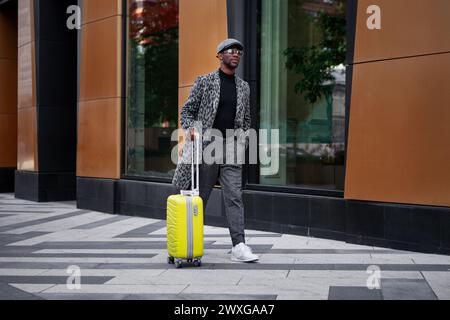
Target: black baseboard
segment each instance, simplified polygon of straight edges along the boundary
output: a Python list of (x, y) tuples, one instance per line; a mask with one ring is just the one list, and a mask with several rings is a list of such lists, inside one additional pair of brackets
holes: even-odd
[(15, 174), (15, 197), (21, 199), (38, 202), (67, 201), (76, 200), (76, 177), (75, 172), (66, 172), (44, 173), (38, 172), (16, 171)]
[(101, 179), (87, 178), (83, 178), (77, 177), (77, 208), (83, 208), (89, 210), (96, 211), (113, 214), (115, 213), (114, 204), (115, 194), (115, 190), (116, 180)]
[[(247, 190), (243, 192), (246, 217), (246, 228), (279, 233), (299, 235), (336, 240), (357, 244), (420, 252), (450, 254), (450, 208), (426, 206), (380, 203), (348, 200), (338, 198), (304, 195), (286, 194), (277, 192), (253, 191)], [(86, 178), (78, 178), (78, 208), (111, 213), (160, 219), (165, 219), (167, 197), (176, 192), (175, 188), (169, 184), (126, 180), (106, 180)], [(213, 226), (228, 227), (221, 196), (221, 189), (214, 189), (205, 212), (205, 224)]]
[(13, 193), (14, 191), (14, 182), (15, 168), (0, 168), (0, 193)]

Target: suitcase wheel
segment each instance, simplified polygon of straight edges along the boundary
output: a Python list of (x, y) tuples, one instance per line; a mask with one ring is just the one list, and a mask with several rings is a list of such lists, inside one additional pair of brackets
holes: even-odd
[(200, 259), (198, 259), (194, 261), (194, 266), (197, 267), (201, 267), (202, 264)]
[(175, 259), (172, 257), (168, 257), (167, 259), (167, 263), (170, 264), (174, 264), (175, 263)]
[(175, 260), (174, 263), (176, 268), (178, 269), (182, 268), (182, 261), (180, 260)]

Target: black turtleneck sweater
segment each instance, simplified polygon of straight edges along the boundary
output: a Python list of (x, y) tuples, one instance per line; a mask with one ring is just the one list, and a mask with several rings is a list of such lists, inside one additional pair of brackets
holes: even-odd
[(223, 138), (226, 138), (226, 129), (234, 129), (235, 125), (235, 120), (237, 109), (237, 92), (235, 79), (235, 75), (228, 75), (219, 69), (220, 80), (221, 84), (220, 93), (220, 99), (216, 116), (213, 128), (221, 131)]

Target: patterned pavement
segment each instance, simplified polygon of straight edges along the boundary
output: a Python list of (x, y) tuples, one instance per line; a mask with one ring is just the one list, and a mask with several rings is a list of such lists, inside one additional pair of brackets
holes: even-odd
[(165, 221), (135, 217), (118, 216), (77, 209), (74, 203), (49, 203), (41, 204), (15, 199), (12, 194), (0, 194), (0, 299), (163, 299), (192, 300), (211, 299), (224, 300), (375, 299), (450, 299), (450, 256), (424, 254), (349, 244), (336, 241), (247, 230), (247, 242), (261, 258), (257, 264), (244, 264), (234, 263), (229, 260), (231, 244), (227, 228), (205, 227), (205, 254), (201, 268), (188, 267), (178, 270), (167, 264)]

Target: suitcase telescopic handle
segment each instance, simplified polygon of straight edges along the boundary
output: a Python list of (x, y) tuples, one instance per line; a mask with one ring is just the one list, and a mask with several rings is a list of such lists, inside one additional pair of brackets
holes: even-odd
[[(191, 174), (191, 190), (189, 191), (181, 191), (181, 194), (185, 196), (198, 196), (199, 194), (199, 173), (200, 151), (200, 140), (196, 135), (195, 128), (193, 128), (194, 134), (191, 136), (191, 132), (189, 132), (189, 136), (191, 137), (192, 149)], [(196, 162), (194, 159), (194, 152), (195, 150), (195, 154)], [(195, 166), (197, 170), (195, 174)], [(196, 147), (194, 146), (196, 143)]]
[[(192, 182), (192, 191), (194, 192), (198, 192), (199, 194), (199, 169), (200, 151), (200, 147), (199, 138), (196, 134), (195, 127), (194, 129), (192, 145), (192, 174), (191, 178)], [(196, 164), (196, 173), (194, 176), (194, 150), (195, 148)], [(194, 147), (195, 143), (197, 145)], [(195, 180), (194, 178), (195, 175)]]

